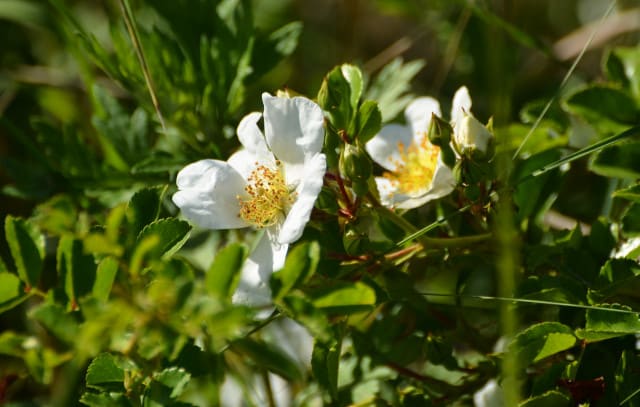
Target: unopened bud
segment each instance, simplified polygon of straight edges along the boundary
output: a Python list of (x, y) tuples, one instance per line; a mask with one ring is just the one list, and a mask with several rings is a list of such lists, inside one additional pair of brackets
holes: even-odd
[(493, 141), (493, 135), (486, 127), (471, 115), (465, 114), (456, 127), (454, 134), (454, 139), (460, 153), (465, 156), (476, 158), (485, 158), (490, 149), (490, 145)]
[(428, 134), (429, 141), (434, 145), (441, 147), (449, 144), (453, 130), (450, 124), (435, 114), (432, 113)]
[(368, 189), (367, 180), (371, 177), (372, 171), (372, 164), (369, 158), (360, 147), (350, 144), (345, 144), (343, 147), (339, 164), (340, 171), (343, 176), (351, 181), (354, 192), (359, 195), (365, 195)]

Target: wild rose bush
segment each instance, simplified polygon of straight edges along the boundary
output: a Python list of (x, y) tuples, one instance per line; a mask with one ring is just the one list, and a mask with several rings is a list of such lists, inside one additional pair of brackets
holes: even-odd
[[(594, 81), (558, 81), (556, 93), (523, 104), (519, 119), (494, 119), (481, 83), (454, 83), (452, 93), (440, 98), (413, 90), (423, 62), (395, 59), (373, 72), (352, 61), (336, 65), (308, 95), (286, 87), (259, 88), (266, 75), (293, 54), (303, 28), (297, 21), (266, 33), (256, 28), (253, 11), (265, 6), (242, 1), (120, 1), (107, 11), (108, 33), (95, 34), (76, 3), (53, 0), (47, 4), (0, 5), (0, 14), (29, 26), (48, 16), (74, 78), (78, 79), (84, 106), (69, 101), (64, 85), (48, 86), (34, 105), (21, 112), (16, 86), (5, 93), (9, 108), (0, 123), (15, 147), (0, 163), (8, 181), (2, 190), (8, 204), (17, 199), (21, 206), (4, 209), (4, 240), (0, 256), (0, 404), (11, 406), (241, 406), (373, 405), (386, 406), (470, 405), (485, 406), (633, 406), (640, 403), (638, 292), (640, 278), (639, 85), (640, 50), (627, 46), (610, 47), (603, 55), (602, 69)], [(479, 21), (526, 46), (537, 46), (537, 40), (474, 2), (463, 7)]]

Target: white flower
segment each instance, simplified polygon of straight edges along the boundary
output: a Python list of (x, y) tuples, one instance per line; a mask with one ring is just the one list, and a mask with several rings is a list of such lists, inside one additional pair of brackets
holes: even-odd
[(477, 407), (504, 407), (504, 398), (502, 389), (498, 383), (495, 379), (490, 379), (492, 380), (487, 381), (485, 385), (473, 395), (474, 405)]
[[(443, 197), (452, 192), (455, 186), (455, 180), (452, 170), (443, 163), (439, 147), (431, 144), (428, 139), (428, 132), (432, 114), (441, 116), (440, 104), (432, 97), (422, 97), (413, 101), (405, 110), (406, 125), (392, 124), (384, 126), (379, 133), (366, 143), (366, 149), (370, 156), (387, 171), (380, 177), (375, 178), (382, 204), (386, 206), (402, 209), (409, 209), (421, 206), (429, 201)], [(462, 87), (455, 93), (451, 115), (451, 120), (455, 130), (471, 106), (471, 101), (466, 87)]]
[[(201, 227), (212, 229), (226, 229), (252, 227), (266, 231), (244, 264), (240, 283), (234, 301), (253, 304), (270, 303), (270, 292), (268, 284), (271, 273), (283, 266), (289, 244), (300, 238), (308, 221), (316, 199), (321, 189), (326, 168), (326, 157), (321, 152), (324, 137), (323, 112), (317, 104), (303, 97), (274, 97), (265, 92), (262, 96), (265, 114), (252, 113), (243, 118), (237, 129), (238, 138), (243, 147), (229, 158), (226, 162), (210, 159), (201, 160), (188, 165), (178, 173), (176, 182), (178, 190), (173, 196), (173, 201), (187, 218)], [(264, 117), (264, 135), (258, 126), (258, 121)]]
[(454, 97), (454, 107), (452, 110), (452, 123), (454, 127), (454, 140), (459, 149), (461, 154), (467, 154), (476, 150), (483, 154), (486, 153), (490, 142), (493, 136), (490, 131), (471, 114), (471, 100), (466, 86), (459, 89)]

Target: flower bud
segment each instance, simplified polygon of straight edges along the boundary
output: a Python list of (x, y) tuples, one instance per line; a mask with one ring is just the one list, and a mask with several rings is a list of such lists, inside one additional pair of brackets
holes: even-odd
[(354, 192), (359, 195), (364, 195), (368, 189), (367, 180), (371, 177), (372, 171), (372, 163), (368, 157), (361, 148), (351, 144), (344, 144), (339, 164), (340, 171), (343, 176), (351, 181)]
[(473, 157), (482, 158), (486, 157), (493, 139), (492, 133), (481, 123), (471, 115), (466, 114), (463, 118), (457, 125), (454, 134), (454, 139), (460, 153), (465, 156), (469, 157), (473, 154)]
[(449, 123), (445, 121), (435, 114), (432, 113), (432, 115), (429, 127), (428, 134), (429, 141), (434, 145), (441, 147), (446, 145), (450, 142), (453, 129)]

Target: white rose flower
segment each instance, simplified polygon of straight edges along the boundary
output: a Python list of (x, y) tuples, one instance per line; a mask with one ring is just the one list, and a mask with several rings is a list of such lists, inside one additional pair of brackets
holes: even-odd
[[(421, 206), (429, 201), (443, 197), (452, 192), (455, 186), (455, 180), (452, 170), (444, 164), (439, 147), (429, 143), (428, 132), (432, 114), (441, 116), (440, 104), (432, 97), (422, 97), (413, 101), (405, 110), (405, 117), (407, 125), (391, 124), (384, 126), (379, 133), (366, 143), (366, 149), (374, 161), (387, 170), (382, 176), (375, 178), (382, 204), (388, 207), (403, 209), (409, 209)], [(466, 87), (462, 87), (454, 95), (451, 119), (455, 130), (456, 124), (462, 120), (464, 112), (469, 110), (471, 103)]]
[[(302, 97), (275, 97), (265, 92), (262, 96), (265, 114), (252, 113), (243, 118), (237, 129), (237, 135), (243, 148), (232, 155), (226, 162), (212, 159), (201, 160), (188, 165), (178, 173), (176, 182), (178, 190), (173, 196), (173, 201), (181, 210), (185, 217), (201, 227), (212, 229), (226, 229), (252, 227), (266, 231), (244, 264), (238, 289), (234, 296), (236, 302), (265, 305), (270, 302), (269, 278), (272, 272), (282, 268), (288, 249), (288, 245), (301, 237), (323, 183), (326, 166), (326, 156), (321, 153), (324, 135), (324, 119), (322, 109), (309, 99)], [(264, 134), (256, 124), (264, 117)]]
[(478, 151), (484, 154), (487, 152), (489, 145), (493, 136), (490, 131), (471, 114), (471, 107), (472, 103), (467, 87), (461, 87), (456, 93), (454, 97), (451, 119), (454, 130), (454, 140), (461, 154), (468, 154), (474, 151)]

